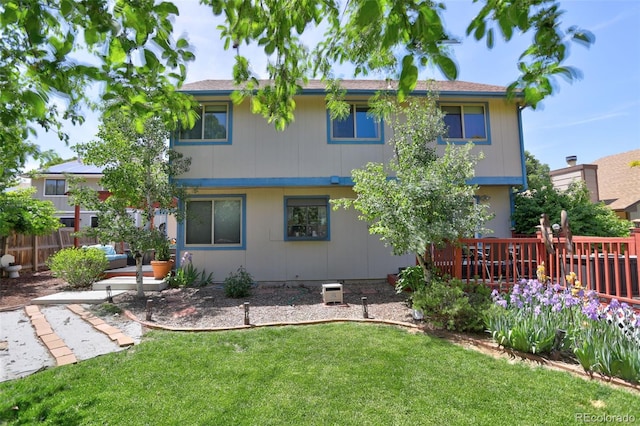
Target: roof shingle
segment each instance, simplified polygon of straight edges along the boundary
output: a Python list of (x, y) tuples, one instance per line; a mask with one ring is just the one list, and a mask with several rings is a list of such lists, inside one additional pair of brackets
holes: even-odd
[(598, 187), (600, 198), (603, 201), (611, 208), (615, 210), (624, 210), (636, 203), (640, 202), (640, 167), (631, 167), (630, 164), (632, 160), (640, 160), (640, 149), (637, 149), (597, 159), (594, 163), (598, 165)]
[[(507, 87), (461, 81), (434, 81), (435, 89), (440, 92), (449, 93), (476, 93), (499, 94), (506, 94)], [(191, 92), (233, 91), (242, 87), (234, 84), (233, 80), (204, 80), (185, 84), (179, 90)], [(348, 91), (375, 91), (389, 89), (395, 90), (397, 86), (397, 81), (376, 80), (341, 80), (342, 87)], [(325, 90), (326, 84), (320, 80), (309, 80), (308, 84), (303, 87), (303, 91), (316, 91)], [(262, 87), (270, 82), (267, 80), (259, 80)], [(421, 87), (417, 87), (418, 91)]]

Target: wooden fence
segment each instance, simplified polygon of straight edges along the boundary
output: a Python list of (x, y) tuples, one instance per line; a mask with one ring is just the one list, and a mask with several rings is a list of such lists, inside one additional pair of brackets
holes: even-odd
[(628, 238), (573, 237), (570, 251), (564, 237), (554, 237), (553, 252), (549, 253), (541, 237), (531, 238), (505, 238), (463, 239), (457, 244), (433, 251), (434, 263), (443, 273), (468, 281), (475, 280), (506, 291), (516, 282), (522, 279), (536, 279), (538, 267), (544, 263), (545, 273), (553, 283), (566, 284), (565, 276), (574, 272), (583, 286), (599, 293), (603, 299), (609, 300), (615, 298), (622, 302), (640, 306), (640, 263), (638, 257), (640, 250), (640, 229), (636, 229)]
[[(61, 228), (49, 235), (41, 236), (30, 236), (19, 234), (14, 234), (6, 239), (5, 246), (0, 249), (2, 254), (8, 253), (14, 256), (16, 264), (22, 265), (23, 270), (31, 270), (35, 271), (45, 268), (47, 259), (53, 254), (62, 249), (74, 246), (73, 228), (68, 227)], [(78, 237), (78, 241), (80, 245), (97, 244), (96, 238)]]

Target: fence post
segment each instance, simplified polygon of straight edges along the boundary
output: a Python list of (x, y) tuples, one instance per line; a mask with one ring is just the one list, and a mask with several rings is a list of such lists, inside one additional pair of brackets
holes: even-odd
[(39, 267), (38, 254), (38, 238), (36, 235), (32, 235), (32, 268), (34, 272), (38, 272)]

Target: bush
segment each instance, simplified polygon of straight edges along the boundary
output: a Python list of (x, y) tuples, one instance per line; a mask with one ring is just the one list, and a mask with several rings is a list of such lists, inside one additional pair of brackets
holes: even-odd
[(67, 248), (59, 251), (50, 257), (47, 262), (47, 265), (55, 276), (64, 280), (72, 287), (77, 288), (85, 288), (89, 287), (100, 278), (109, 263), (103, 251), (96, 248)]
[(253, 278), (242, 266), (234, 273), (230, 273), (223, 283), (225, 295), (228, 297), (235, 298), (245, 297), (249, 295), (251, 286), (253, 285)]
[(202, 287), (212, 283), (213, 281), (213, 273), (206, 275), (205, 269), (201, 272), (189, 262), (176, 270), (175, 275), (167, 277), (166, 282), (170, 288), (189, 287)]
[(430, 284), (422, 289), (417, 290), (413, 295), (413, 308), (423, 311), (424, 319), (436, 326), (458, 331), (482, 331), (484, 327), (484, 321), (485, 311), (491, 306), (490, 292), (489, 288), (481, 284), (471, 283), (466, 285), (462, 280), (454, 279), (447, 281), (440, 278), (434, 278)]

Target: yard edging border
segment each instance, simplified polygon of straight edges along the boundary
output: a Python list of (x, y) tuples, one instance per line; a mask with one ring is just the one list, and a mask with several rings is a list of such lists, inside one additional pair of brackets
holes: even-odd
[(443, 333), (431, 333), (424, 326), (398, 321), (378, 319), (338, 318), (302, 321), (296, 322), (278, 322), (232, 326), (228, 327), (205, 327), (201, 328), (189, 327), (176, 327), (159, 324), (140, 319), (129, 310), (122, 311), (126, 317), (149, 329), (176, 332), (189, 332), (193, 333), (206, 332), (229, 331), (271, 327), (290, 326), (298, 326), (337, 323), (360, 323), (390, 325), (402, 327), (413, 330), (418, 330), (430, 335), (447, 340), (454, 344), (461, 346), (464, 340), (473, 350), (473, 346), (480, 346), (484, 348), (512, 358), (518, 358), (522, 361), (529, 360), (542, 367), (553, 368), (567, 372), (586, 380), (597, 380), (604, 383), (625, 388), (633, 391), (640, 392), (640, 385), (635, 385), (614, 377), (608, 378), (595, 375), (591, 376), (583, 370), (533, 354), (524, 353), (498, 346), (495, 342), (489, 343), (480, 339), (474, 339), (470, 337), (454, 334), (455, 338), (449, 338)]

